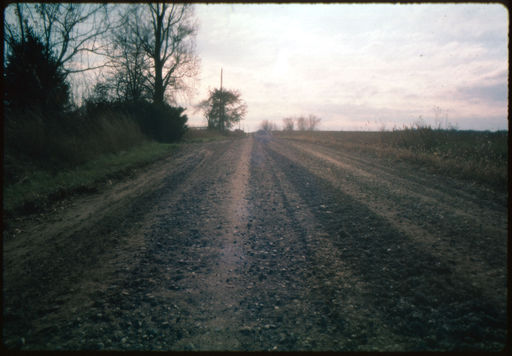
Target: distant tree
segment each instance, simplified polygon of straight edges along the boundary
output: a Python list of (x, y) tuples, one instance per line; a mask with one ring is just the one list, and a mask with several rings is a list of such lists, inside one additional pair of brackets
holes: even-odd
[(306, 124), (307, 130), (312, 131), (316, 130), (318, 126), (321, 121), (321, 119), (316, 116), (312, 114), (311, 114), (307, 117)]
[(268, 132), (277, 131), (278, 129), (277, 124), (274, 123), (274, 122), (267, 120), (265, 120), (261, 122), (259, 128), (264, 131)]
[[(300, 116), (295, 119), (296, 125), (298, 130), (301, 131), (313, 131), (317, 129), (319, 124), (322, 120), (316, 116), (312, 114), (311, 113), (308, 117)], [(289, 119), (292, 120), (293, 122), (293, 119)]]
[(299, 116), (301, 117), (296, 118), (296, 122), (297, 128), (299, 131), (305, 131), (307, 127), (306, 117), (305, 119), (303, 116)]
[(283, 131), (293, 131), (294, 129), (294, 119), (292, 118), (284, 118), (283, 121)]
[(44, 111), (63, 111), (69, 102), (69, 86), (66, 80), (66, 74), (56, 57), (48, 51), (42, 39), (36, 36), (29, 25), (23, 27), (24, 35), (11, 40), (5, 71), (5, 97), (8, 107), (13, 109), (38, 108)]
[(217, 129), (223, 131), (232, 127), (236, 123), (243, 119), (247, 111), (247, 106), (241, 98), (241, 94), (237, 90), (215, 89), (210, 91), (208, 99), (201, 102), (197, 107), (204, 112), (204, 115), (207, 120), (209, 129)]

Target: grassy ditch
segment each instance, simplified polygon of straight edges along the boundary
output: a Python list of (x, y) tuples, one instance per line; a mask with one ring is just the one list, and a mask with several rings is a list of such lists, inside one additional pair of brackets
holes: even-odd
[[(52, 202), (80, 192), (94, 192), (108, 180), (125, 177), (136, 169), (150, 164), (167, 156), (183, 144), (193, 144), (241, 137), (245, 134), (238, 132), (222, 132), (207, 130), (187, 130), (180, 143), (161, 143), (150, 140), (140, 132), (130, 119), (118, 114), (119, 119), (111, 115), (106, 119), (100, 117), (94, 126), (95, 130), (82, 130), (83, 134), (79, 137), (63, 133), (61, 129), (51, 131), (38, 120), (27, 121), (16, 127), (17, 131), (8, 132), (9, 148), (4, 156), (3, 208), (5, 217), (40, 212)], [(17, 146), (23, 147), (24, 151), (32, 150), (29, 155), (20, 155)]]
[(434, 173), (481, 184), (500, 191), (506, 191), (508, 186), (508, 132), (504, 131), (494, 132), (485, 132), (433, 129), (429, 127), (406, 127), (400, 130), (373, 132), (286, 132), (278, 133), (279, 136), (288, 139), (312, 143), (345, 150), (361, 152), (393, 162), (404, 161), (426, 169)]
[(163, 157), (177, 146), (170, 143), (179, 141), (186, 130), (187, 116), (182, 114), (185, 109), (164, 104), (158, 105), (143, 101), (139, 102), (102, 102), (86, 102), (82, 107), (63, 111), (46, 111), (36, 106), (19, 109), (7, 108), (4, 113), (3, 170), (3, 202), (4, 216), (40, 211), (48, 202), (59, 199), (75, 192), (95, 190), (99, 182), (118, 176), (123, 176), (135, 168), (145, 165)]
[(49, 203), (75, 193), (89, 191), (95, 191), (108, 180), (125, 176), (137, 168), (145, 166), (167, 156), (178, 147), (178, 144), (168, 144), (149, 141), (130, 149), (116, 153), (104, 154), (73, 168), (56, 171), (39, 168), (34, 169), (17, 182), (3, 186), (3, 200), (4, 215), (9, 216), (13, 214), (37, 212), (41, 210)]

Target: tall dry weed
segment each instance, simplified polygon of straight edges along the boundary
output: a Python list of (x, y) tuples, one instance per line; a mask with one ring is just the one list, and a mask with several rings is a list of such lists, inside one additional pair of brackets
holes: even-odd
[(41, 113), (34, 111), (20, 113), (10, 113), (5, 121), (4, 162), (4, 177), (7, 185), (13, 183), (30, 173), (30, 169), (35, 166), (46, 170), (55, 171), (76, 166), (106, 153), (112, 153), (128, 149), (147, 140), (134, 120), (123, 114), (115, 114), (105, 115), (89, 120), (83, 117), (76, 116), (53, 118), (44, 117)]

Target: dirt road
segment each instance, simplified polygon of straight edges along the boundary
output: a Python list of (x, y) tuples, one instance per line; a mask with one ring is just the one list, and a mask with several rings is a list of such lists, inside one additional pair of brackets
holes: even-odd
[(402, 163), (390, 165), (385, 162), (348, 152), (339, 152), (326, 147), (258, 135), (238, 140), (186, 145), (166, 160), (96, 193), (66, 201), (43, 215), (13, 221), (4, 233), (3, 344), (11, 349), (252, 350), (499, 350), (505, 346), (506, 322), (507, 195), (432, 175)]

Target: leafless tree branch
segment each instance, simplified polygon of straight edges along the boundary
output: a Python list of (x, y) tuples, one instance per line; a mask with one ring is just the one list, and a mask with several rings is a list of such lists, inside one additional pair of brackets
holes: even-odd
[(55, 55), (57, 62), (67, 74), (96, 69), (98, 66), (94, 65), (89, 68), (77, 70), (68, 66), (79, 53), (85, 52), (101, 54), (102, 46), (97, 45), (96, 39), (106, 34), (110, 26), (108, 19), (108, 10), (107, 5), (99, 4), (81, 4), (71, 3), (67, 4), (57, 3), (23, 4), (17, 3), (14, 12), (18, 19), (18, 25), (7, 24), (6, 27), (9, 38), (7, 42), (16, 37), (16, 32), (23, 42), (26, 29), (31, 29), (37, 37), (41, 38), (47, 53)]

